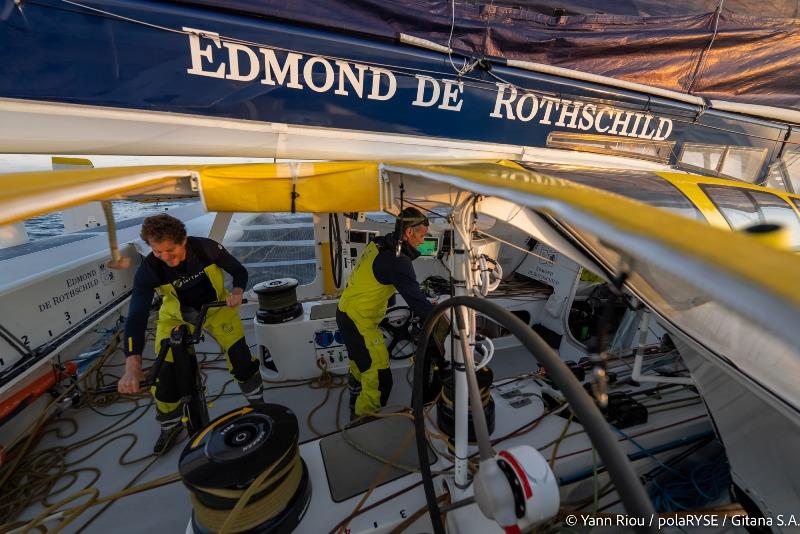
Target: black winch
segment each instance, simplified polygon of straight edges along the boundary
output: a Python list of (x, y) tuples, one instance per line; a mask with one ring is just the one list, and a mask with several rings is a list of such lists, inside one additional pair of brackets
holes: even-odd
[(258, 322), (266, 324), (277, 324), (290, 321), (302, 315), (303, 309), (297, 298), (296, 289), (298, 285), (298, 280), (291, 278), (282, 278), (259, 283), (253, 287), (253, 291), (258, 295), (259, 307), (256, 316)]
[[(179, 463), (179, 471), (185, 486), (189, 489), (193, 508), (192, 527), (195, 533), (206, 534), (217, 532), (228, 522), (227, 532), (237, 532), (281, 534), (292, 532), (301, 521), (311, 497), (311, 488), (307, 467), (300, 456), (298, 445), (299, 428), (295, 414), (286, 407), (274, 404), (267, 404), (259, 406), (248, 406), (231, 411), (217, 418), (197, 433), (183, 449)], [(246, 493), (250, 496), (237, 513), (231, 513)]]
[[(452, 367), (442, 371), (442, 392), (437, 404), (437, 423), (441, 431), (452, 438), (455, 434), (454, 407), (454, 385)], [(482, 404), (488, 428), (490, 434), (495, 430), (495, 404), (491, 395), (491, 387), (493, 380), (493, 373), (489, 367), (485, 367), (476, 371), (476, 375)], [(476, 441), (475, 433), (471, 410), (468, 416), (468, 439), (472, 442)]]

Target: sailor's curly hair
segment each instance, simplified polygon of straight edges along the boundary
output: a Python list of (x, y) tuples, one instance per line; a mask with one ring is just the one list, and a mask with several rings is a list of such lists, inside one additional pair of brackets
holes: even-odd
[(145, 218), (141, 227), (140, 236), (146, 243), (155, 242), (160, 242), (168, 239), (176, 243), (182, 243), (187, 235), (186, 228), (183, 222), (176, 218), (167, 214), (159, 214)]

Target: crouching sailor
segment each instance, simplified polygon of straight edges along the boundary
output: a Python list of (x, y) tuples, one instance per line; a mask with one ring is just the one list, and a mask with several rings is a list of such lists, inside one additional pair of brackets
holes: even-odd
[[(141, 229), (141, 237), (152, 249), (136, 272), (128, 317), (125, 327), (125, 351), (127, 356), (124, 376), (118, 381), (118, 392), (123, 393), (138, 393), (143, 376), (141, 359), (149, 311), (156, 290), (163, 298), (157, 321), (155, 345), (157, 351), (163, 340), (169, 338), (171, 331), (180, 324), (192, 324), (197, 318), (202, 305), (218, 300), (227, 300), (227, 306), (209, 310), (202, 328), (213, 336), (226, 354), (228, 368), (248, 401), (252, 404), (263, 403), (263, 386), (257, 359), (250, 354), (238, 310), (248, 278), (247, 269), (215, 241), (206, 238), (187, 236), (185, 225), (173, 216), (162, 214), (146, 218)], [(151, 392), (155, 400), (157, 412), (156, 418), (162, 427), (153, 452), (160, 454), (169, 448), (181, 429), (182, 408), (177, 380), (193, 381), (194, 377), (178, 377), (170, 348)], [(231, 294), (225, 289), (223, 270), (233, 277), (233, 288)]]
[[(403, 210), (397, 220), (394, 233), (378, 238), (367, 246), (359, 258), (338, 304), (336, 319), (350, 358), (349, 374), (351, 418), (360, 417), (378, 410), (387, 404), (393, 381), (389, 364), (389, 354), (382, 334), (378, 327), (386, 312), (389, 299), (398, 291), (422, 322), (433, 307), (420, 289), (412, 263), (420, 254), (416, 247), (423, 243), (429, 226), (428, 220), (418, 209), (409, 207)], [(396, 253), (399, 239), (400, 255)]]

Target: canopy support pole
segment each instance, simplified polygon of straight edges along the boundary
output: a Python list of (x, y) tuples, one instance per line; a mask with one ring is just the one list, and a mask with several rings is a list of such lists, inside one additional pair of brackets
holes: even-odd
[(116, 233), (116, 227), (114, 219), (111, 201), (102, 201), (101, 203), (106, 221), (108, 238), (111, 255), (111, 260), (106, 264), (113, 269), (125, 269), (130, 266), (130, 258), (122, 255), (119, 249)]

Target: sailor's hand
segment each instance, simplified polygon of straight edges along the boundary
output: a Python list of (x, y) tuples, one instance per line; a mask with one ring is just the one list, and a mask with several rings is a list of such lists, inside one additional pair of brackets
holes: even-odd
[(141, 367), (141, 356), (137, 355), (132, 355), (126, 358), (125, 372), (118, 382), (117, 388), (119, 392), (129, 394), (138, 393), (140, 389), (139, 385), (143, 378), (143, 373)]
[(234, 288), (233, 292), (227, 296), (226, 300), (228, 307), (236, 307), (242, 304), (243, 296), (243, 290), (240, 288)]

